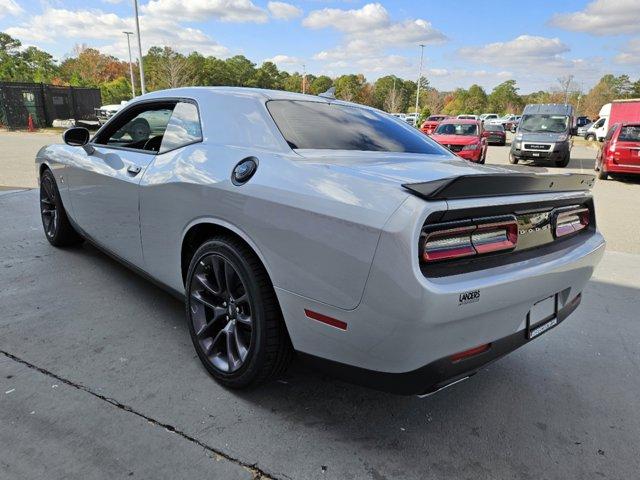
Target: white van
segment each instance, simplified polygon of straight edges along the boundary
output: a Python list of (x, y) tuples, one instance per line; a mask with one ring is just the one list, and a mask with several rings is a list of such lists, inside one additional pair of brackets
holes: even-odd
[(605, 137), (608, 130), (610, 113), (612, 104), (608, 103), (601, 108), (598, 116), (598, 120), (593, 123), (585, 135), (585, 139), (591, 141), (597, 140), (599, 141), (603, 141)]

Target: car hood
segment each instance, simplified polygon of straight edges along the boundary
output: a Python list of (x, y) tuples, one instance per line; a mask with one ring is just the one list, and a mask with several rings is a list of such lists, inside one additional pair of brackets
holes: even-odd
[(559, 141), (559, 137), (567, 135), (564, 133), (540, 133), (522, 132), (517, 135), (522, 135), (522, 141), (533, 142), (550, 142)]
[(476, 143), (480, 140), (477, 136), (448, 135), (441, 135), (435, 134), (430, 136), (436, 141), (441, 144), (454, 145), (466, 145)]
[(438, 154), (421, 154), (385, 152), (340, 151), (321, 150), (296, 150), (297, 154), (310, 164), (319, 164), (337, 174), (342, 174), (360, 178), (364, 181), (372, 181), (387, 184), (392, 184), (400, 188), (402, 184), (424, 182), (463, 175), (505, 173), (512, 171), (512, 169), (498, 166), (489, 166), (473, 164), (449, 153)]

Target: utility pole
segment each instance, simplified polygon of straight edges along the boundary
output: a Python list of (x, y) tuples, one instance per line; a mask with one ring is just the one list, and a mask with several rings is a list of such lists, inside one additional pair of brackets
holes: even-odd
[(306, 64), (302, 64), (303, 69), (302, 84), (302, 93), (305, 94), (306, 92)]
[(133, 35), (133, 32), (124, 31), (123, 33), (127, 36), (128, 49), (129, 57), (129, 63), (130, 77), (132, 92), (132, 99), (136, 97), (135, 88), (134, 76), (133, 71), (132, 61), (132, 57), (130, 41), (130, 35)]
[(418, 77), (417, 86), (416, 101), (415, 108), (414, 127), (417, 127), (418, 117), (419, 100), (421, 81), (422, 77), (423, 59), (424, 48), (425, 46), (424, 44), (420, 44), (421, 49), (420, 60), (419, 73)]
[(138, 47), (139, 57), (139, 66), (140, 78), (141, 94), (143, 95), (146, 93), (143, 62), (143, 57), (141, 44), (140, 29), (139, 25), (138, 4), (138, 0), (133, 0), (135, 19), (136, 31)]
[(561, 79), (561, 82), (564, 89), (564, 104), (567, 105), (568, 101), (568, 95), (570, 87), (574, 77), (573, 75), (569, 75), (566, 77)]

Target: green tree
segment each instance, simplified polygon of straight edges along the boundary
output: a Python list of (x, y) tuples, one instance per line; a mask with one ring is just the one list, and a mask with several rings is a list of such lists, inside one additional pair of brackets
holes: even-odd
[(226, 60), (225, 61), (229, 80), (231, 85), (236, 86), (250, 86), (251, 82), (255, 75), (255, 64), (242, 55), (237, 55)]
[(260, 88), (273, 89), (278, 88), (279, 72), (277, 66), (272, 62), (264, 62), (255, 72), (251, 84), (256, 87)]
[(498, 114), (513, 113), (519, 113), (523, 106), (523, 102), (518, 93), (518, 88), (515, 80), (507, 80), (494, 88), (488, 98), (488, 109)]
[(122, 101), (131, 99), (132, 92), (130, 82), (127, 78), (123, 77), (116, 78), (118, 79), (103, 83), (100, 87), (101, 95), (103, 104), (117, 104)]
[(333, 80), (329, 77), (325, 75), (322, 75), (315, 78), (310, 84), (310, 89), (312, 94), (317, 95), (326, 92), (333, 84)]
[(334, 83), (336, 90), (336, 97), (347, 101), (358, 102), (361, 98), (362, 91), (366, 81), (365, 77), (363, 75), (350, 74), (346, 75), (343, 75), (337, 78)]
[(478, 115), (482, 113), (486, 110), (487, 106), (487, 94), (481, 86), (474, 84), (469, 89), (466, 96), (465, 101), (464, 108), (466, 113), (470, 113)]

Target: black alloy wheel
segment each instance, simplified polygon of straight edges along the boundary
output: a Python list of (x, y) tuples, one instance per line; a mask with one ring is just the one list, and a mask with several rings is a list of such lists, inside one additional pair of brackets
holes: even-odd
[(47, 240), (53, 245), (58, 247), (75, 245), (83, 241), (82, 237), (78, 234), (71, 224), (65, 211), (53, 173), (47, 168), (42, 173), (40, 181), (40, 208), (43, 227)]
[(192, 277), (190, 290), (191, 308), (191, 318), (196, 336), (201, 348), (213, 366), (224, 373), (232, 373), (241, 368), (248, 356), (254, 331), (251, 306), (245, 285), (231, 262), (218, 254), (210, 254), (201, 258)]
[(59, 217), (56, 199), (57, 198), (54, 181), (52, 175), (43, 175), (40, 187), (40, 205), (43, 228), (48, 239), (54, 238), (58, 227)]
[(193, 344), (201, 361), (209, 373), (220, 383), (231, 388), (242, 388), (261, 383), (282, 373), (286, 368), (293, 354), (291, 345), (273, 287), (261, 262), (245, 244), (234, 238), (223, 236), (212, 239), (202, 245), (195, 253), (191, 261), (186, 280), (186, 309), (188, 325)]

